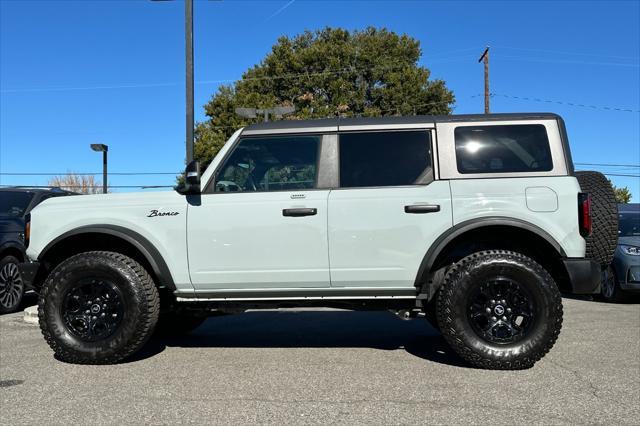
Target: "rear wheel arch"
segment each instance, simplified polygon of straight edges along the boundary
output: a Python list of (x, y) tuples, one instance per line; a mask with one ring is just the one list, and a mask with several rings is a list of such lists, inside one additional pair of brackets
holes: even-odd
[(544, 266), (557, 282), (561, 290), (569, 290), (568, 275), (561, 258), (567, 256), (558, 242), (544, 230), (530, 223), (513, 218), (493, 217), (487, 217), (463, 222), (451, 228), (439, 237), (429, 249), (422, 260), (415, 282), (417, 288), (430, 300), (436, 293), (441, 283), (438, 277), (442, 278), (444, 268), (474, 252), (489, 249), (498, 249), (518, 251), (531, 257)]
[(127, 228), (114, 225), (97, 225), (77, 228), (60, 235), (48, 244), (39, 254), (38, 259), (49, 273), (59, 263), (76, 254), (89, 251), (111, 251), (127, 255), (141, 264), (153, 278), (156, 285), (166, 287), (171, 290), (175, 290), (175, 284), (170, 271), (164, 259), (155, 246), (147, 239), (138, 233)]

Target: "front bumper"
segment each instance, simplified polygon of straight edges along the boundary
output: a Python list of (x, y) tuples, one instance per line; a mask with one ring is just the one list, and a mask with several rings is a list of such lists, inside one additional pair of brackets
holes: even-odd
[(569, 279), (572, 294), (596, 294), (600, 292), (601, 278), (601, 269), (599, 264), (589, 259), (579, 258), (569, 258), (563, 260)]
[(629, 255), (623, 252), (622, 248), (618, 245), (612, 264), (618, 284), (619, 284), (620, 288), (626, 292), (640, 292), (640, 256)]
[(38, 279), (41, 274), (40, 262), (25, 262), (18, 264), (18, 267), (22, 280), (25, 285), (26, 289), (34, 290), (38, 290)]

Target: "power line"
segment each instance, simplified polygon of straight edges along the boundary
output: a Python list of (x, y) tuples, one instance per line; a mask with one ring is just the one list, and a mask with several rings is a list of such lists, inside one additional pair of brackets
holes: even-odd
[(582, 165), (595, 166), (612, 167), (616, 167), (635, 168), (640, 168), (640, 164), (617, 164), (597, 163), (584, 163), (576, 162), (575, 165)]
[(495, 46), (495, 48), (512, 50), (516, 50), (534, 52), (549, 53), (563, 55), (585, 56), (592, 57), (610, 58), (617, 59), (621, 59), (636, 60), (640, 59), (639, 57), (624, 56), (608, 55), (604, 55), (588, 53), (561, 51), (542, 49), (521, 48), (517, 47)]
[(629, 63), (607, 62), (584, 61), (574, 60), (551, 59), (529, 58), (531, 57), (524, 56), (502, 55), (498, 55), (498, 58), (503, 59), (510, 59), (523, 61), (528, 62), (551, 63), (579, 64), (588, 65), (595, 65), (616, 66), (631, 67), (636, 68), (640, 67), (640, 64), (636, 63)]
[[(293, 78), (306, 78), (325, 75), (337, 75), (345, 73), (364, 71), (391, 70), (398, 70), (412, 64), (405, 64), (401, 65), (393, 64), (395, 65), (382, 66), (364, 67), (356, 69), (349, 67), (334, 70), (308, 71), (297, 73), (293, 73), (277, 76), (250, 77), (235, 79), (226, 79), (204, 80), (196, 81), (195, 84), (217, 84), (248, 81), (277, 80)], [(166, 82), (162, 83), (140, 83), (87, 86), (65, 87), (45, 87), (5, 89), (0, 91), (0, 93), (43, 92), (52, 91), (102, 90), (111, 89), (146, 88), (179, 86), (181, 83), (175, 82)], [(439, 58), (429, 62), (429, 64), (470, 58), (469, 54), (468, 55), (458, 56)]]
[(562, 101), (545, 99), (528, 97), (508, 95), (504, 94), (492, 93), (491, 96), (498, 96), (513, 99), (523, 100), (536, 102), (547, 103), (554, 103), (558, 104), (594, 109), (600, 109), (612, 111), (625, 112), (640, 112), (640, 110), (634, 110), (626, 108), (611, 107), (607, 106), (591, 105), (583, 104), (579, 103)]
[[(76, 175), (81, 176), (102, 175), (102, 172), (88, 173), (76, 173), (72, 172), (56, 173), (34, 172), (35, 173), (25, 172), (2, 172), (0, 175), (11, 176), (72, 176)], [(183, 172), (117, 172), (109, 172), (109, 176), (116, 175), (131, 176), (152, 175), (175, 175), (183, 173)]]
[(640, 174), (623, 174), (613, 173), (609, 173), (603, 172), (605, 173), (601, 173), (606, 176), (625, 177), (629, 177), (640, 178)]
[[(61, 185), (57, 186), (45, 185), (8, 185), (2, 184), (0, 187), (6, 187), (10, 188), (14, 187), (29, 188), (87, 188), (103, 188), (103, 185)], [(108, 185), (107, 188), (141, 188), (145, 189), (160, 188), (173, 188), (173, 185)]]

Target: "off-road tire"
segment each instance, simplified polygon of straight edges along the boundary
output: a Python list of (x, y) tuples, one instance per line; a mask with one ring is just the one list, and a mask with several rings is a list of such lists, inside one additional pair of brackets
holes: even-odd
[[(0, 259), (0, 298), (3, 298), (0, 302), (0, 314), (5, 314), (15, 312), (20, 308), (25, 291), (24, 284), (20, 276), (17, 266), (20, 262), (15, 256), (8, 255)], [(5, 280), (11, 280), (11, 284), (3, 282)], [(4, 293), (9, 292), (10, 294)]]
[(206, 316), (196, 316), (174, 311), (168, 311), (166, 312), (161, 312), (155, 331), (156, 335), (168, 337), (178, 337), (188, 334), (197, 328), (205, 322), (207, 318)]
[(609, 266), (613, 259), (618, 239), (618, 212), (616, 199), (614, 190), (605, 176), (601, 173), (593, 171), (574, 172), (582, 191), (591, 194), (591, 200), (592, 234), (586, 238), (586, 252), (585, 257), (593, 260), (600, 264), (603, 270)]
[[(58, 359), (69, 363), (86, 364), (113, 364), (126, 358), (140, 349), (150, 337), (158, 319), (160, 305), (158, 292), (151, 277), (139, 263), (128, 257), (118, 253), (103, 251), (95, 251), (78, 254), (62, 262), (50, 273), (41, 290), (38, 306), (39, 322), (42, 333)], [(63, 321), (62, 306), (66, 293), (78, 286), (78, 280), (95, 276), (108, 276), (121, 292), (124, 303), (124, 313), (122, 321), (113, 334), (101, 340), (90, 342), (80, 339), (69, 330)]]
[[(544, 268), (533, 260), (519, 253), (501, 250), (489, 250), (471, 254), (453, 265), (447, 273), (437, 296), (437, 311), (438, 323), (445, 339), (458, 355), (474, 366), (486, 369), (512, 370), (530, 368), (552, 348), (561, 330), (563, 309), (561, 295), (554, 280)], [(504, 344), (492, 343), (481, 337), (474, 331), (467, 313), (467, 303), (473, 289), (497, 276), (504, 277), (516, 280), (531, 294), (536, 304), (536, 318), (528, 333), (516, 342)]]

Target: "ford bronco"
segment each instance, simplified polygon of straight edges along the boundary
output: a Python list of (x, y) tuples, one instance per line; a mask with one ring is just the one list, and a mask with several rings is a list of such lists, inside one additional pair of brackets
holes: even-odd
[(115, 363), (137, 352), (154, 332), (189, 332), (207, 317), (261, 308), (318, 306), (365, 310), (392, 310), (405, 318), (426, 317), (460, 356), (475, 366), (493, 369), (528, 369), (552, 348), (560, 332), (563, 314), (561, 293), (591, 294), (599, 292), (601, 270), (609, 263), (616, 245), (617, 213), (611, 185), (596, 172), (575, 173), (563, 120), (553, 113), (507, 114), (333, 119), (261, 123), (237, 130), (201, 175), (197, 163), (188, 164), (184, 182), (175, 191), (100, 195), (51, 199), (32, 210), (26, 229), (29, 261), (21, 264), (22, 277), (39, 289), (39, 320), (44, 337), (59, 359), (76, 363)]

